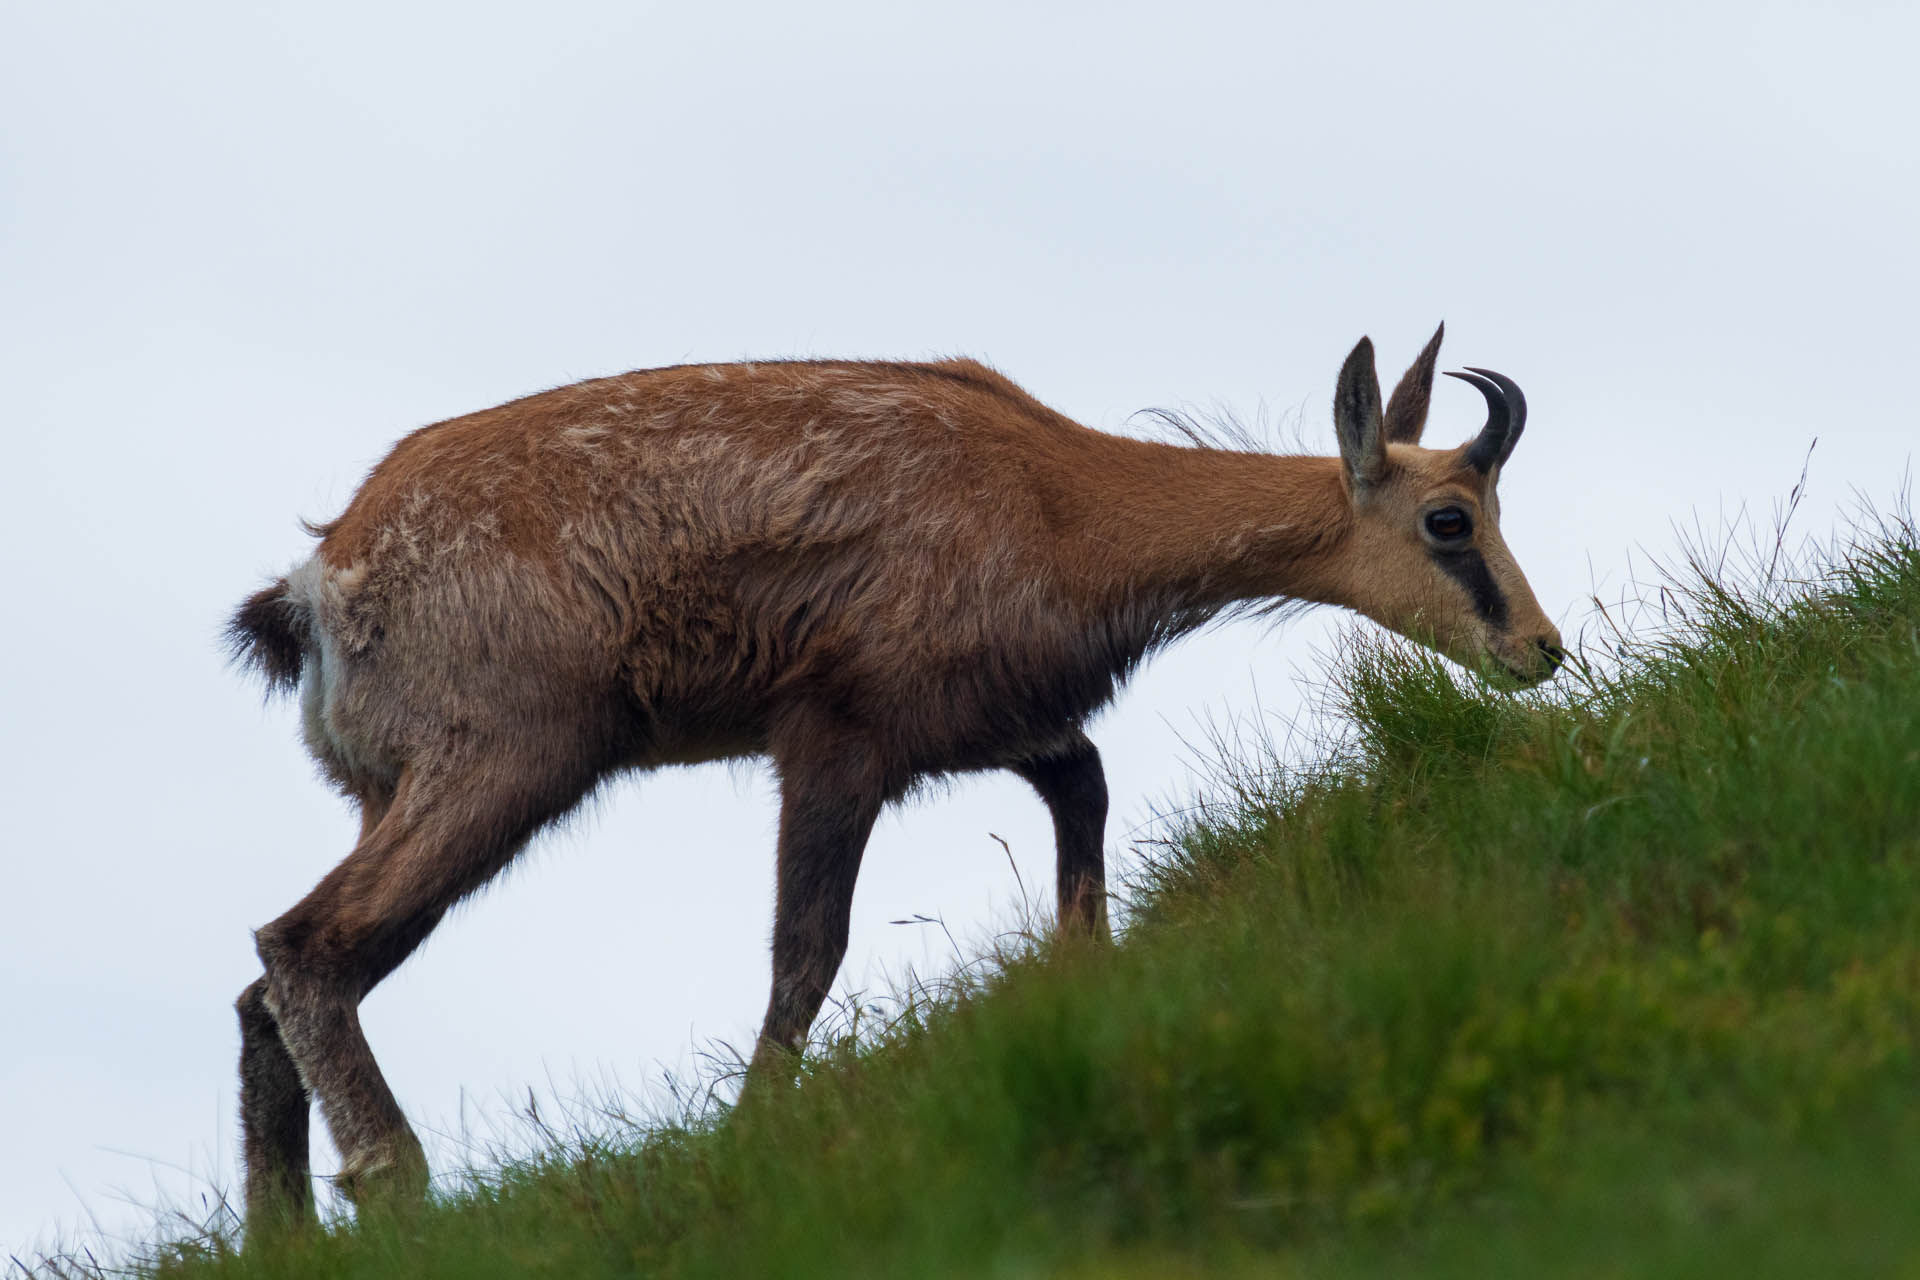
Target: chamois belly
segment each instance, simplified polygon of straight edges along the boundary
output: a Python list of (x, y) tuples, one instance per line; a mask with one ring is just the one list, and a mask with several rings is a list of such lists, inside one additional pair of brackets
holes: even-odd
[(850, 663), (846, 684), (835, 692), (910, 771), (935, 774), (1000, 768), (1057, 752), (1092, 714), (1113, 697), (1117, 675), (1095, 656), (1073, 646), (1040, 642), (1037, 627), (1015, 641), (948, 650), (904, 668), (890, 662), (880, 671), (864, 672)]

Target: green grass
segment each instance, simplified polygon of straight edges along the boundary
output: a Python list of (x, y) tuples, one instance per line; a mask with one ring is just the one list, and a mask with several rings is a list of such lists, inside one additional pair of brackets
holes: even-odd
[(1310, 768), (1241, 773), (1140, 878), (1121, 946), (1027, 947), (909, 1005), (890, 1029), (822, 1044), (801, 1087), (734, 1125), (705, 1120), (561, 1146), (549, 1157), (497, 1170), (409, 1218), (367, 1220), (239, 1254), (217, 1240), (177, 1245), (157, 1271), (184, 1276), (767, 1276), (1920, 1275), (1920, 541), (1909, 521), (1887, 521), (1801, 578), (1739, 589), (1697, 571), (1664, 590), (1665, 630), (1534, 696), (1492, 695), (1404, 645), (1356, 644), (1335, 679), (1351, 732)]

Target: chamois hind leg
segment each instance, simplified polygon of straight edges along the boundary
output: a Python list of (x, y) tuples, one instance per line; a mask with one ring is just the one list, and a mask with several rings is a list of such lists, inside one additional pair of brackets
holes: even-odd
[(305, 899), (256, 934), (257, 949), (266, 968), (263, 1001), (301, 1078), (317, 1097), (331, 1136), (343, 1159), (337, 1187), (357, 1202), (376, 1189), (416, 1197), (426, 1188), (427, 1168), (420, 1142), (407, 1124), (360, 1029), (358, 1003), (423, 941), (450, 906), (497, 874), (540, 826), (574, 806), (592, 782), (589, 776), (555, 776), (553, 763), (502, 752), (471, 751), (458, 758), (411, 766), (402, 776), (392, 807), (350, 854)]
[(305, 1224), (312, 1215), (308, 1145), (311, 1097), (281, 1039), (278, 1027), (265, 1001), (266, 980), (263, 976), (248, 986), (236, 1002), (242, 1040), (239, 1065), (247, 1228), (249, 1238), (268, 1231)]
[[(248, 985), (236, 1003), (242, 1040), (239, 1066), (248, 1235), (310, 1223), (312, 1214), (309, 1150), (310, 1094), (280, 1036), (278, 1026), (266, 1002), (265, 976)], [(387, 791), (362, 797), (362, 843), (386, 814), (393, 796)]]
[(888, 793), (876, 755), (860, 736), (835, 730), (823, 716), (791, 724), (776, 738), (774, 756), (781, 783), (771, 997), (747, 1078), (749, 1089), (792, 1078), (794, 1063), (845, 956), (855, 883), (866, 843)]
[(1108, 797), (1100, 755), (1091, 740), (1078, 731), (1063, 750), (1020, 763), (1012, 769), (1038, 792), (1050, 811), (1056, 835), (1056, 890), (1059, 928), (1105, 940), (1109, 939), (1104, 862), (1104, 839)]

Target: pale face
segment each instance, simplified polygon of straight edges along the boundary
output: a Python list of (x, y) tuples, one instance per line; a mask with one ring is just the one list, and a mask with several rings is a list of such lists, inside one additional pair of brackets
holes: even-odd
[(1478, 388), (1487, 401), (1489, 419), (1475, 438), (1454, 449), (1420, 448), (1443, 331), (1438, 330), (1382, 408), (1371, 343), (1363, 337), (1342, 366), (1333, 409), (1351, 515), (1344, 604), (1462, 664), (1528, 686), (1550, 678), (1565, 658), (1559, 633), (1546, 617), (1500, 534), (1497, 481), (1526, 424), (1527, 400), (1512, 380), (1486, 369), (1452, 374)]
[(1353, 607), (1393, 630), (1427, 644), (1465, 667), (1491, 670), (1521, 685), (1535, 684), (1552, 676), (1564, 658), (1560, 635), (1542, 609), (1501, 535), (1495, 472), (1484, 476), (1465, 462), (1466, 446), (1444, 452), (1394, 443), (1386, 447), (1386, 472), (1354, 497), (1353, 550), (1359, 561)]

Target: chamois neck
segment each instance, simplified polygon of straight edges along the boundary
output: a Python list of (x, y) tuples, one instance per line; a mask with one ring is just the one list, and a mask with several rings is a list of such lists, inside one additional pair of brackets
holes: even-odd
[(1349, 528), (1349, 507), (1336, 458), (1287, 456), (1168, 445), (1109, 437), (1097, 470), (1086, 475), (1070, 547), (1086, 582), (1106, 594), (1109, 607), (1132, 609), (1144, 604), (1186, 614), (1191, 626), (1238, 602), (1282, 596), (1329, 603), (1337, 598), (1335, 555)]

